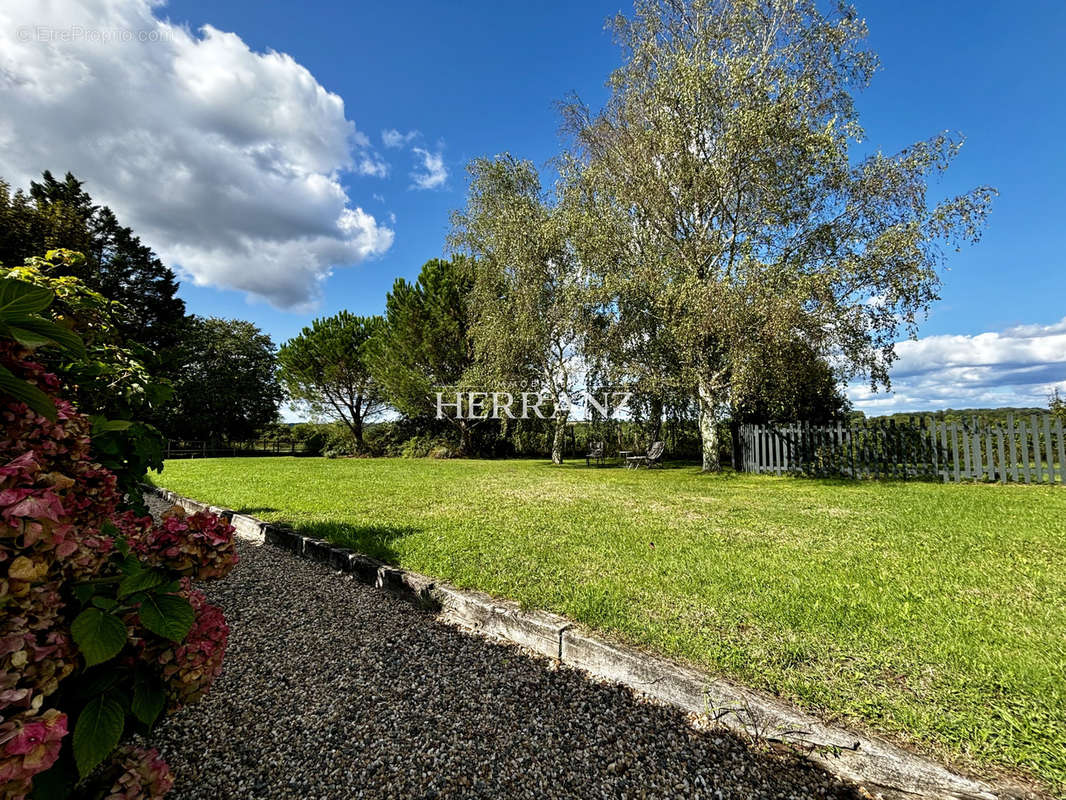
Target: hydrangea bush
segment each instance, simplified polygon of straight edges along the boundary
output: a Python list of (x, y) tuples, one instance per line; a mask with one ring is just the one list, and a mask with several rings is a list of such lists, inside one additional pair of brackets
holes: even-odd
[(159, 523), (118, 510), (121, 501), (114, 474), (90, 460), (90, 421), (57, 395), (58, 381), (33, 360), (32, 352), (13, 341), (0, 341), (0, 366), (49, 397), (55, 408), (54, 421), (7, 394), (0, 395), (0, 417), (4, 430), (0, 452), (0, 798), (87, 796), (125, 799), (162, 797), (173, 781), (156, 751), (117, 745), (134, 733), (146, 733), (162, 714), (199, 700), (220, 672), (228, 630), (221, 610), (209, 604), (192, 581), (224, 577), (237, 562), (232, 526), (217, 516), (170, 510)]

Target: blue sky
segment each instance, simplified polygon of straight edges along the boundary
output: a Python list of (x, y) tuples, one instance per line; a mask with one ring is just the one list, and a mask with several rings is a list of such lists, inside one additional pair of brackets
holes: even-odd
[[(619, 59), (603, 20), (629, 5), (594, 2), (305, 2), (294, 4), (178, 0), (150, 9), (143, 0), (120, 0), (131, 9), (119, 22), (129, 28), (171, 23), (188, 28), (167, 46), (119, 44), (123, 63), (140, 60), (164, 82), (173, 78), (186, 88), (169, 100), (166, 128), (152, 129), (150, 96), (130, 124), (147, 130), (136, 142), (145, 151), (127, 167), (99, 160), (92, 119), (64, 165), (56, 164), (56, 146), (0, 160), (0, 174), (10, 178), (70, 168), (86, 179), (93, 195), (113, 205), (169, 262), (216, 284), (202, 287), (184, 280), (181, 293), (193, 313), (250, 318), (281, 343), (313, 318), (345, 308), (357, 313), (379, 313), (395, 277), (414, 277), (425, 260), (442, 255), (450, 211), (463, 203), (467, 160), (506, 151), (542, 164), (559, 150), (555, 101), (574, 91), (594, 107), (604, 99), (603, 81)], [(1023, 4), (881, 0), (857, 3), (883, 67), (857, 102), (871, 149), (892, 151), (945, 129), (962, 131), (968, 143), (937, 191), (953, 193), (986, 183), (1000, 189), (983, 242), (951, 257), (941, 300), (921, 330), (921, 342), (903, 347), (896, 395), (868, 397), (857, 384), (851, 391), (860, 408), (887, 410), (1035, 402), (1054, 384), (1066, 388), (1065, 170), (1063, 154), (1066, 4), (1049, 0)], [(275, 305), (254, 294), (260, 270), (252, 257), (216, 265), (228, 247), (254, 246), (276, 213), (278, 227), (321, 226), (316, 214), (337, 211), (322, 184), (332, 171), (341, 205), (362, 210), (349, 242), (326, 241), (313, 255), (316, 277), (335, 259), (364, 260), (335, 270), (306, 298), (290, 277), (272, 275), (301, 249), (285, 249), (268, 255), (260, 272)], [(274, 135), (312, 177), (290, 185), (276, 182), (276, 165), (242, 185), (272, 148), (260, 146), (247, 168), (228, 174), (201, 165), (223, 163), (202, 144), (221, 138), (230, 149), (257, 138), (270, 142), (274, 104), (281, 127)], [(379, 165), (373, 169), (330, 169), (339, 144), (315, 142), (315, 129), (331, 130), (347, 119), (359, 133), (352, 152)], [(190, 161), (144, 199), (129, 200), (138, 165)], [(66, 17), (114, 27), (113, 8), (92, 0), (63, 0), (72, 7)], [(425, 172), (425, 157), (440, 157), (448, 178), (432, 189), (415, 188), (412, 171)], [(77, 52), (98, 81), (116, 70), (99, 43)], [(182, 232), (199, 231), (203, 242), (173, 242), (166, 221), (183, 220)], [(381, 137), (386, 130), (419, 132), (401, 147), (387, 148)], [(222, 237), (211, 222), (231, 213), (245, 215)], [(20, 64), (62, 44), (31, 42)], [(6, 22), (39, 22), (29, 1)], [(292, 186), (288, 206), (309, 209), (303, 219), (278, 210)], [(309, 104), (304, 129), (292, 128), (302, 104)], [(321, 88), (343, 100), (343, 110), (322, 100)], [(179, 128), (187, 124), (198, 145), (183, 144)], [(263, 59), (267, 50), (289, 55), (294, 62)], [(171, 193), (154, 216), (143, 209), (158, 203), (161, 194)], [(267, 120), (253, 130), (247, 120), (257, 115)], [(114, 138), (100, 126), (99, 142)], [(216, 207), (217, 197), (237, 199)]]

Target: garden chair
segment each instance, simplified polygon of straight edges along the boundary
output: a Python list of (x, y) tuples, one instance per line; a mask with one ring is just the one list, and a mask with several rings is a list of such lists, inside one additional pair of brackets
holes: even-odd
[(590, 446), (589, 451), (586, 455), (586, 465), (590, 466), (593, 461), (601, 465), (605, 464), (605, 441), (593, 442)]
[(664, 450), (664, 442), (658, 441), (652, 444), (647, 453), (648, 454), (627, 457), (627, 467), (631, 469), (637, 469), (642, 463), (649, 469), (657, 465), (661, 467), (661, 461)]

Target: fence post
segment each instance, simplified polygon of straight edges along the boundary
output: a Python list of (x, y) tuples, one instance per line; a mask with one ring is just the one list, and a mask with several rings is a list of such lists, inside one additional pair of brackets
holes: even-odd
[(1021, 465), (1024, 481), (1027, 485), (1031, 483), (1031, 475), (1028, 452), (1028, 438), (1024, 420), (1018, 420), (1018, 427), (1020, 454)]
[(1007, 413), (1007, 421), (1008, 451), (1009, 455), (1011, 475), (1013, 482), (1018, 482), (1019, 477), (1017, 457), (1015, 441), (1015, 424), (1012, 411)]
[(1002, 425), (998, 425), (996, 429), (997, 439), (997, 447), (999, 462), (999, 479), (1002, 485), (1007, 483), (1007, 466), (1005, 460), (1004, 433)]
[(1043, 422), (1044, 440), (1047, 463), (1048, 484), (1055, 484), (1055, 478), (1053, 446), (1051, 436), (1050, 415), (1043, 415)]
[(1043, 483), (1043, 461), (1040, 443), (1040, 430), (1037, 415), (1030, 415), (1031, 429), (1031, 433), (1033, 441), (1033, 451), (1035, 470), (1035, 479), (1037, 483)]
[(1057, 435), (1058, 443), (1059, 477), (1062, 484), (1066, 485), (1066, 442), (1064, 442), (1064, 437), (1063, 422), (1061, 418), (1057, 418), (1055, 427)]

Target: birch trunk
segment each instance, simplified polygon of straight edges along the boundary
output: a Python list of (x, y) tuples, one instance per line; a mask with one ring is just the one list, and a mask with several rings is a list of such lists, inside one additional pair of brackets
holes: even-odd
[(555, 428), (553, 437), (552, 454), (552, 463), (560, 466), (563, 462), (563, 456), (564, 440), (566, 428), (567, 415), (557, 414), (555, 418)]
[(702, 472), (717, 472), (721, 469), (717, 420), (718, 399), (713, 387), (709, 381), (701, 380), (698, 387), (699, 401), (699, 428), (701, 440), (702, 460)]

